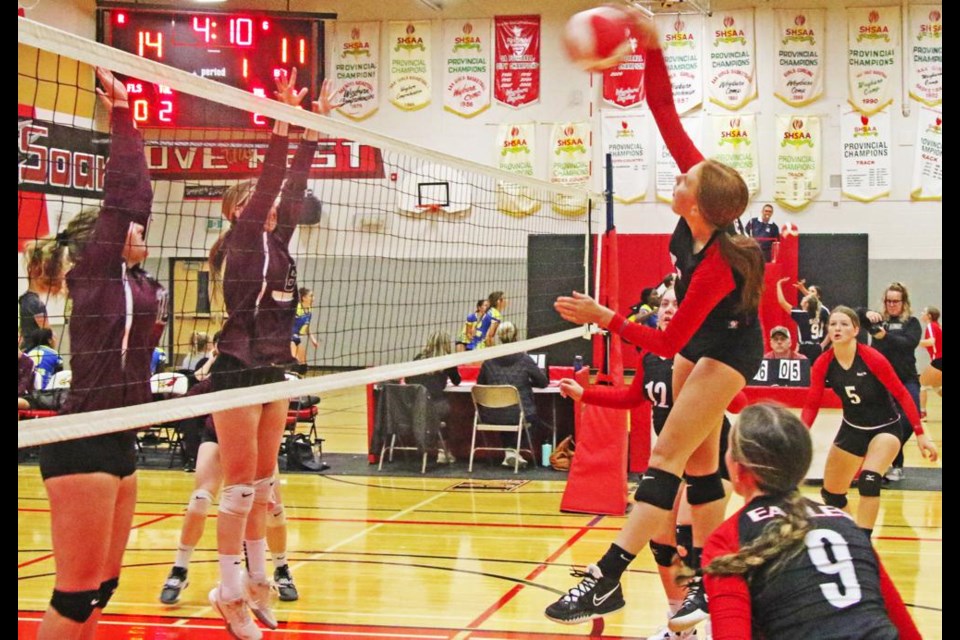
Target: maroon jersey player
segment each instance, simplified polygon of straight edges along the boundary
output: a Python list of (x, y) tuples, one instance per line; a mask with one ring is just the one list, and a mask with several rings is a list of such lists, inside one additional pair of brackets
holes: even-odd
[[(296, 268), (288, 248), (302, 206), (308, 173), (317, 145), (318, 133), (306, 130), (287, 171), (287, 123), (276, 122), (259, 179), (255, 186), (248, 182), (233, 186), (224, 196), (223, 215), (233, 224), (211, 250), (211, 267), (216, 277), (222, 276), (223, 296), (229, 316), (222, 330), (218, 347), (220, 354), (212, 368), (212, 384), (216, 391), (281, 381), (286, 367), (296, 363), (290, 352), (290, 332), (298, 301)], [(261, 623), (273, 629), (278, 625), (270, 607), (270, 585), (266, 575), (266, 513), (275, 480), (273, 473), (286, 419), (287, 399), (214, 412), (213, 417), (219, 443), (224, 482), (217, 524), (221, 583), (210, 592), (210, 602), (224, 619), (229, 630), (237, 639), (260, 638), (262, 633), (248, 615), (248, 604)], [(308, 91), (296, 88), (296, 71), (276, 77), (278, 101), (298, 107)], [(330, 108), (331, 85), (327, 81), (313, 110), (326, 114)], [(241, 571), (245, 549), (248, 572)]]
[(916, 407), (888, 360), (871, 347), (858, 343), (856, 339), (860, 326), (857, 313), (849, 308), (838, 305), (830, 315), (828, 333), (833, 347), (817, 360), (811, 372), (811, 386), (802, 415), (803, 422), (810, 427), (816, 418), (825, 386), (832, 388), (842, 401), (843, 417), (840, 429), (829, 452), (824, 472), (822, 496), (826, 504), (841, 508), (847, 505), (846, 492), (855, 474), (862, 467), (858, 482), (860, 497), (856, 521), (869, 535), (872, 531), (878, 513), (882, 474), (892, 462), (900, 447), (900, 416), (894, 400), (899, 404), (916, 434), (922, 455), (937, 460), (937, 448), (923, 431)]
[[(147, 254), (144, 235), (150, 216), (152, 193), (141, 137), (133, 125), (125, 87), (106, 70), (96, 70), (104, 89), (97, 91), (102, 102), (111, 111), (111, 151), (106, 167), (103, 204), (100, 210), (85, 210), (75, 216), (61, 233), (33, 244), (28, 250), (31, 260), (39, 260), (52, 290), (61, 290), (64, 274), (72, 303), (70, 323), (72, 387), (62, 412), (75, 413), (144, 403), (152, 399), (149, 384), (151, 355), (165, 324), (166, 294), (160, 284), (140, 267)], [(43, 445), (40, 454), (40, 469), (49, 498), (56, 573), (54, 593), (38, 634), (40, 638), (92, 637), (99, 614), (116, 588), (136, 500), (135, 434), (127, 431)]]

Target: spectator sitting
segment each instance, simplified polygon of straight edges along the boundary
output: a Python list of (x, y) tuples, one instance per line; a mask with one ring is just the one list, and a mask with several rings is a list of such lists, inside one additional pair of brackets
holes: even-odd
[(655, 328), (657, 327), (657, 311), (659, 307), (660, 299), (660, 295), (655, 288), (646, 288), (642, 290), (640, 301), (631, 308), (631, 313), (628, 317), (629, 321)]
[[(450, 405), (445, 396), (445, 390), (448, 380), (455, 386), (461, 384), (461, 378), (458, 367), (454, 366), (449, 368), (406, 378), (407, 384), (419, 384), (425, 387), (434, 410), (434, 414), (439, 422), (445, 422), (450, 412)], [(430, 335), (427, 343), (423, 349), (413, 360), (418, 360), (448, 355), (452, 352), (451, 340), (449, 334), (443, 331), (437, 331)], [(441, 464), (455, 462), (455, 457), (445, 448), (438, 452), (437, 462)]]
[[(476, 383), (486, 385), (511, 385), (518, 389), (526, 421), (533, 426), (544, 425), (537, 415), (533, 394), (533, 388), (545, 388), (549, 382), (546, 375), (527, 354), (521, 352), (483, 361)], [(481, 412), (482, 421), (492, 424), (516, 424), (519, 418), (518, 409), (509, 407), (501, 409), (488, 409)], [(507, 321), (501, 324), (497, 334), (502, 345), (517, 341), (517, 330), (513, 323)], [(514, 466), (518, 452), (511, 450), (506, 451), (502, 465), (510, 467)], [(504, 447), (515, 442), (515, 436), (504, 431), (502, 435)], [(527, 461), (521, 457), (520, 464), (525, 466)]]
[(51, 328), (41, 328), (33, 331), (28, 341), (35, 346), (25, 353), (32, 361), (34, 365), (34, 387), (39, 390), (46, 389), (55, 374), (63, 368), (63, 361), (56, 349), (56, 339)]
[(773, 328), (770, 333), (770, 342), (771, 350), (764, 354), (764, 359), (795, 359), (804, 360), (808, 359), (806, 356), (793, 350), (791, 338), (789, 330), (785, 327), (781, 325)]
[(180, 365), (180, 369), (192, 372), (201, 366), (201, 361), (209, 357), (209, 351), (211, 347), (207, 333), (203, 331), (196, 331), (191, 335), (190, 350), (184, 357)]

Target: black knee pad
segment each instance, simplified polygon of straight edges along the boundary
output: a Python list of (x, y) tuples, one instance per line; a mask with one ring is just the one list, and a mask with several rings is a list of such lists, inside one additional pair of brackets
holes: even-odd
[(677, 555), (677, 547), (670, 545), (661, 543), (651, 540), (649, 546), (656, 564), (662, 567), (671, 567)]
[(693, 548), (693, 533), (691, 524), (680, 524), (676, 526), (676, 541), (677, 547), (681, 547), (685, 550), (685, 555), (690, 555), (689, 554)]
[(861, 473), (858, 480), (858, 490), (861, 497), (879, 497), (881, 492), (882, 480), (881, 474), (877, 472), (864, 470)]
[(672, 510), (680, 485), (682, 481), (680, 477), (666, 471), (651, 467), (642, 474), (640, 482), (635, 494), (635, 501), (643, 502), (664, 510)]
[(84, 623), (89, 619), (99, 602), (99, 590), (78, 591), (72, 592), (60, 591), (55, 589), (51, 598), (50, 605), (60, 615), (78, 623)]
[(725, 493), (720, 473), (718, 471), (711, 474), (700, 476), (685, 475), (685, 479), (688, 485), (687, 492), (687, 500), (690, 505), (700, 505), (723, 499), (725, 497)]
[(99, 590), (99, 600), (96, 606), (97, 608), (104, 609), (109, 602), (117, 588), (119, 583), (119, 577), (115, 577), (101, 583)]
[(826, 505), (842, 509), (847, 505), (848, 501), (845, 493), (841, 494), (832, 493), (822, 488), (821, 491), (821, 497)]

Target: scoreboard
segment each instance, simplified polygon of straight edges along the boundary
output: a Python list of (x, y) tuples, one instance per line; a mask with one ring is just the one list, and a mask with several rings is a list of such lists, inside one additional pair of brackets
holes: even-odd
[[(98, 40), (115, 48), (260, 95), (271, 96), (275, 88), (273, 77), (282, 70), (298, 68), (298, 84), (309, 87), (311, 96), (316, 96), (323, 68), (323, 22), (333, 14), (301, 14), (236, 11), (229, 12), (172, 10), (122, 4), (104, 3), (97, 10)], [(267, 128), (266, 117), (230, 108), (189, 95), (176, 92), (160, 84), (129, 78), (126, 82), (134, 118), (143, 127), (220, 127)]]

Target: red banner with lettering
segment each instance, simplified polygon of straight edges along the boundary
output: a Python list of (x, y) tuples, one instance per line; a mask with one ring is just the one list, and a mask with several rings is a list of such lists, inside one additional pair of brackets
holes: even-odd
[[(169, 180), (188, 179), (237, 179), (256, 176), (260, 174), (266, 148), (266, 143), (219, 141), (192, 142), (146, 141), (146, 153), (148, 166), (152, 178)], [(379, 149), (344, 139), (321, 139), (309, 173), (312, 179), (338, 179), (381, 178), (385, 176), (382, 156)], [(291, 146), (290, 153), (291, 158), (296, 146)]]
[(645, 66), (643, 50), (638, 47), (638, 38), (631, 34), (630, 42), (632, 51), (622, 59), (620, 63), (603, 71), (602, 98), (607, 103), (622, 108), (628, 108), (642, 103), (645, 98), (645, 86), (643, 81)]
[(518, 108), (539, 102), (540, 89), (540, 54), (541, 24), (539, 15), (528, 15), (524, 16), (495, 16), (495, 60), (494, 93), (496, 101), (511, 107)]

